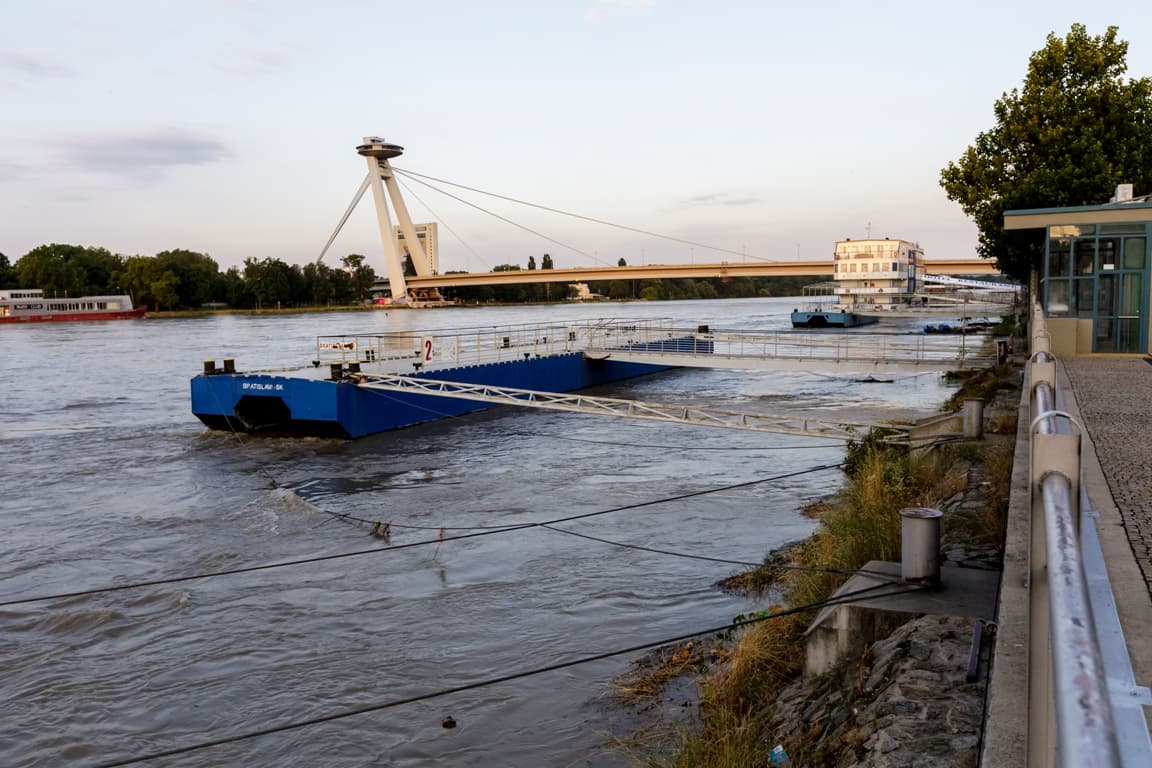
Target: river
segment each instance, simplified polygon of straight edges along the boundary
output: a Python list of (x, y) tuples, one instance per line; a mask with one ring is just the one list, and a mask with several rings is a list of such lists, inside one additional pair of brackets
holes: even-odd
[[(823, 440), (506, 408), (357, 440), (253, 438), (205, 430), (189, 411), (189, 380), (207, 359), (234, 357), (240, 370), (303, 364), (313, 357), (314, 336), (612, 317), (670, 317), (686, 328), (786, 329), (794, 298), (503, 307), (0, 326), (0, 563), (0, 601), (384, 546), (367, 528), (334, 520), (325, 510), (391, 523), (392, 545), (439, 537), (439, 528), (462, 529), (530, 522), (601, 510), (785, 474), (840, 461), (843, 447)], [(84, 766), (166, 750), (420, 695), (724, 624), (755, 605), (712, 586), (739, 567), (627, 549), (536, 528), (239, 575), (0, 607), (0, 766)], [(172, 766), (628, 766), (610, 743), (630, 715), (611, 701), (611, 683), (640, 654), (632, 654), (141, 764)], [(725, 559), (757, 561), (770, 549), (810, 534), (814, 524), (797, 509), (840, 484), (837, 469), (589, 518), (564, 527), (601, 538)], [(601, 394), (751, 411), (871, 420), (929, 414), (950, 392), (936, 374), (895, 375), (895, 384), (865, 384), (818, 374), (681, 369), (600, 389)]]

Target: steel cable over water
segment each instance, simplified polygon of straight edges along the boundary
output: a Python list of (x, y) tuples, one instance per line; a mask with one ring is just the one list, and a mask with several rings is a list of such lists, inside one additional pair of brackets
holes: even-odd
[(470, 533), (441, 537), (402, 544), (317, 556), (282, 562), (257, 565), (184, 576), (169, 577), (127, 584), (0, 601), (0, 607), (81, 596), (177, 583), (201, 579), (242, 574), (347, 558), (462, 540), (535, 528), (668, 503), (757, 485), (826, 470), (840, 468), (840, 463), (809, 468), (795, 472), (708, 489), (607, 509), (567, 516), (549, 520), (512, 525), (506, 528), (491, 529)]
[[(644, 643), (606, 652), (427, 693), (335, 713), (318, 717), (265, 728), (197, 744), (99, 764), (93, 768), (114, 768), (179, 755), (259, 737), (293, 730), (433, 699), (547, 673), (631, 653), (689, 640), (704, 635), (713, 634), (774, 619), (831, 606), (851, 604), (858, 598), (872, 599), (905, 594), (926, 588), (909, 584), (895, 590), (891, 584), (879, 584), (802, 606), (785, 609), (767, 616), (758, 616), (669, 638)], [(887, 587), (889, 592), (877, 592)]]

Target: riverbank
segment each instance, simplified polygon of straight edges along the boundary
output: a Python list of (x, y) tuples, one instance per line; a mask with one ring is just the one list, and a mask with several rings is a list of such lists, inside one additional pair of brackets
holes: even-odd
[(245, 309), (224, 308), (210, 309), (147, 311), (146, 319), (182, 319), (207, 317), (222, 315), (272, 316), (281, 315), (295, 315), (359, 311), (384, 311), (408, 308), (399, 305), (394, 307), (389, 305), (368, 305), (359, 304), (323, 307), (301, 307), (279, 308)]
[(944, 512), (941, 560), (948, 567), (1000, 570), (1011, 474), (1020, 368), (1005, 366), (972, 377), (955, 399), (980, 394), (985, 400), (985, 440), (947, 445), (917, 457), (869, 438), (849, 447), (845, 485), (823, 511), (821, 528), (811, 538), (766, 558), (766, 565), (746, 578), (759, 584), (767, 620), (745, 627), (723, 651), (709, 654), (716, 659), (700, 677), (694, 728), (680, 727), (674, 744), (651, 744), (650, 764), (675, 767), (750, 768), (771, 764), (769, 754), (778, 746), (790, 756), (790, 764), (831, 768), (907, 766), (976, 766), (979, 756), (990, 642), (976, 643), (978, 663), (972, 678), (967, 671), (975, 637), (984, 634), (984, 623), (970, 618), (923, 616), (907, 622), (822, 676), (804, 677), (805, 636), (816, 610), (787, 615), (785, 611), (826, 601), (852, 572), (872, 560), (899, 561), (901, 507), (928, 506)]

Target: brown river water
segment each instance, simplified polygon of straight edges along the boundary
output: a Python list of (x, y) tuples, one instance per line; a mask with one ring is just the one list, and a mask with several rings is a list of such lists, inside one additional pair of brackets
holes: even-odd
[[(617, 317), (669, 317), (687, 328), (784, 330), (796, 299), (743, 300), (508, 307), (0, 326), (0, 602), (385, 546), (366, 527), (335, 520), (323, 510), (391, 523), (392, 545), (439, 538), (439, 529), (510, 525), (597, 511), (839, 463), (844, 447), (825, 440), (502, 408), (357, 440), (251, 438), (205, 430), (189, 411), (188, 381), (207, 359), (234, 357), (240, 370), (307, 363), (317, 335)], [(740, 567), (622, 548), (537, 528), (251, 573), (0, 607), (0, 766), (93, 766), (369, 707), (722, 625), (757, 605), (713, 587)], [(612, 682), (641, 654), (633, 653), (473, 690), (140, 763), (147, 766), (629, 766), (612, 744), (635, 720), (611, 698)], [(566, 523), (564, 527), (601, 538), (725, 559), (752, 561), (813, 531), (798, 507), (837, 488), (841, 476), (835, 469)], [(814, 373), (681, 369), (600, 389), (599, 394), (759, 412), (874, 420), (928, 414), (950, 393), (936, 374), (896, 374), (894, 384), (865, 384)]]

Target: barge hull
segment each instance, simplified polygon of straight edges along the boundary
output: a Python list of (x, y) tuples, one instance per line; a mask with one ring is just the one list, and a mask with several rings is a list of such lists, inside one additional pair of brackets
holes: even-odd
[[(195, 376), (191, 381), (192, 412), (209, 428), (228, 431), (282, 435), (356, 438), (486, 409), (493, 406), (480, 402), (427, 395), (379, 391), (359, 387), (353, 382), (312, 379), (268, 374), (219, 373)], [(464, 383), (532, 389), (553, 392), (568, 392), (665, 371), (675, 366), (588, 359), (580, 352), (414, 373), (413, 377)]]

